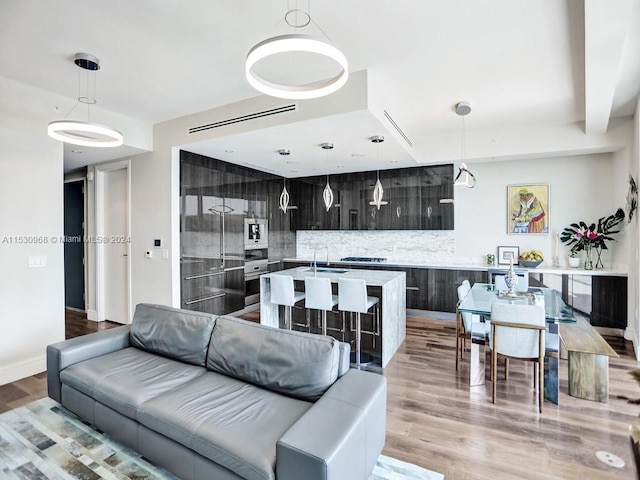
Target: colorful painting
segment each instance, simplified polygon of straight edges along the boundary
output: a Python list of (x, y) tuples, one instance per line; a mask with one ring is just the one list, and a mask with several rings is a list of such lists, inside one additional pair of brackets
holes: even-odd
[(508, 234), (549, 234), (549, 184), (521, 184), (507, 186), (508, 204)]

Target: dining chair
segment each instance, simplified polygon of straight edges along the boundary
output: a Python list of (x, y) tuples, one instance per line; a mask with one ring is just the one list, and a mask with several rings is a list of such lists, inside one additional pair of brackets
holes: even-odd
[[(526, 292), (529, 287), (529, 277), (527, 272), (522, 274), (518, 274), (518, 283), (515, 288), (515, 291), (520, 292)], [(494, 280), (496, 288), (498, 292), (507, 292), (508, 288), (505, 281), (505, 275), (496, 275)]]
[[(458, 312), (456, 316), (456, 370), (458, 370), (459, 360), (463, 359), (463, 352), (466, 348), (466, 339), (471, 340), (472, 333), (476, 331), (481, 334), (488, 335), (489, 323), (482, 322), (480, 315), (473, 314), (466, 312)], [(471, 289), (470, 283), (466, 278), (457, 289), (458, 305), (462, 302)]]
[[(544, 386), (544, 366), (546, 322), (544, 305), (527, 305), (508, 303), (494, 302), (491, 307), (491, 333), (490, 338), (491, 360), (492, 398), (494, 404), (496, 400), (497, 368), (497, 361), (498, 357), (528, 361), (534, 363), (534, 389), (537, 382), (539, 412), (542, 413)], [(506, 365), (505, 374), (506, 379), (508, 369)]]

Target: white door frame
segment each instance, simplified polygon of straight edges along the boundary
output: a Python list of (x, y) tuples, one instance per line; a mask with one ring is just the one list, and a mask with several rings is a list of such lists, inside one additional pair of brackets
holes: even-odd
[[(97, 321), (105, 321), (105, 269), (104, 258), (105, 254), (104, 247), (105, 236), (104, 232), (105, 210), (105, 174), (117, 170), (125, 169), (127, 181), (126, 193), (127, 197), (126, 219), (127, 231), (125, 235), (130, 239), (131, 229), (131, 176), (130, 159), (95, 166), (96, 196), (96, 244), (96, 303)], [(126, 289), (126, 300), (127, 316), (126, 323), (131, 323), (132, 316), (131, 293), (131, 244), (127, 241), (126, 246), (127, 257), (125, 270), (127, 282)]]

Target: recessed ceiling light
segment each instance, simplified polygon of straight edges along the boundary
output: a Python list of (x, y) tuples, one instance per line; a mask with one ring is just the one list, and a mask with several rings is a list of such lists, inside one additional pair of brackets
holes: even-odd
[(344, 168), (344, 165), (337, 165), (337, 168)]
[(224, 150), (225, 153), (229, 153), (231, 154), (236, 152), (232, 149), (231, 149), (228, 148)]
[(352, 152), (351, 157), (356, 158), (361, 158), (366, 156), (365, 154), (359, 153), (353, 153)]
[(298, 173), (298, 170), (291, 170), (291, 173)]
[(289, 165), (296, 165), (300, 163), (296, 161), (295, 161), (287, 161), (286, 164)]
[(398, 163), (398, 161), (396, 160), (391, 160), (390, 163)]
[(78, 150), (72, 149), (71, 152), (77, 154), (82, 154), (83, 152)]

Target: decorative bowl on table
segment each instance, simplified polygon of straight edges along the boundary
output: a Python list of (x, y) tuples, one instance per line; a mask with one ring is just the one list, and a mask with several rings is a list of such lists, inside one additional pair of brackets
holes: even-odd
[(527, 268), (535, 268), (542, 263), (542, 260), (535, 261), (525, 260), (519, 259), (519, 265), (524, 267)]
[(544, 259), (542, 252), (539, 250), (531, 250), (523, 253), (519, 255), (519, 265), (528, 268), (536, 268)]

